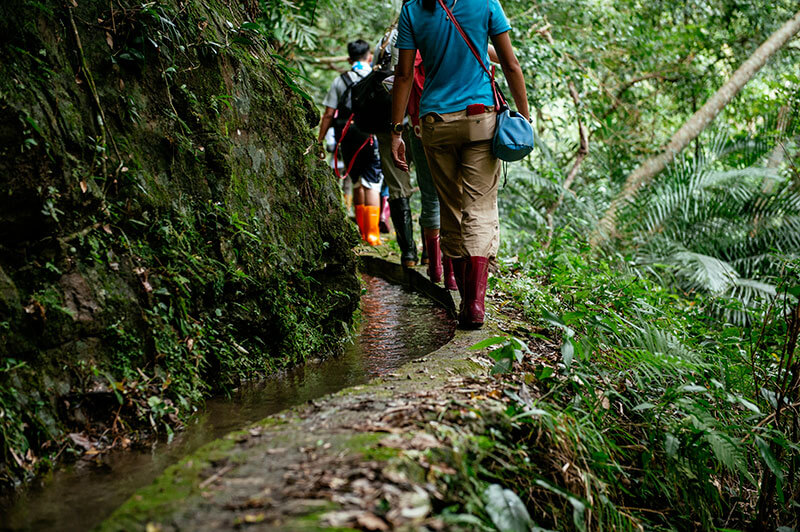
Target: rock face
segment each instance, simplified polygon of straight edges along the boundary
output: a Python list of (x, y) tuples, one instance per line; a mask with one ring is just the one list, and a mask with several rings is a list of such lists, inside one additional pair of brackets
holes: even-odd
[(41, 451), (71, 432), (113, 435), (143, 427), (160, 431), (199, 402), (204, 393), (300, 361), (307, 355), (336, 351), (347, 332), (360, 295), (352, 250), (357, 238), (341, 209), (335, 177), (308, 149), (317, 114), (247, 16), (245, 2), (222, 0), (101, 1), (5, 0), (0, 9), (0, 181), (0, 477), (7, 481), (32, 468)]

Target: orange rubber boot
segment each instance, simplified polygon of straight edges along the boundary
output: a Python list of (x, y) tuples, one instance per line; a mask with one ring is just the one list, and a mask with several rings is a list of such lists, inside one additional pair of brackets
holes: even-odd
[(366, 224), (366, 210), (365, 205), (361, 204), (355, 205), (355, 210), (356, 222), (359, 228), (360, 233), (362, 240), (367, 241)]
[(367, 205), (365, 208), (365, 212), (364, 216), (365, 220), (366, 241), (372, 246), (381, 245), (379, 224), (380, 222), (380, 207), (378, 206)]

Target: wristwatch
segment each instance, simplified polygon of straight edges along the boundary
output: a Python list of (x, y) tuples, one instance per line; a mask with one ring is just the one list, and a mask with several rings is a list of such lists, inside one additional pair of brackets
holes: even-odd
[(392, 129), (392, 133), (402, 134), (402, 133), (404, 129), (404, 125), (401, 121), (401, 123), (397, 123), (393, 124)]

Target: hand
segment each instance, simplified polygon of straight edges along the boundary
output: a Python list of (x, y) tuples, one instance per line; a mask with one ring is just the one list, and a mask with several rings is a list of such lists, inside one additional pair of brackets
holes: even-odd
[(406, 161), (405, 152), (405, 144), (401, 135), (392, 134), (392, 143), (391, 147), (393, 162), (397, 168), (407, 172), (409, 167)]

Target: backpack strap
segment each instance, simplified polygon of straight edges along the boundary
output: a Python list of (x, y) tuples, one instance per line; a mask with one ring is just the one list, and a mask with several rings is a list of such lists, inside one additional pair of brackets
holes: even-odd
[(351, 78), (349, 74), (350, 71), (346, 71), (339, 76), (345, 84), (345, 89), (339, 99), (337, 103), (337, 107), (336, 114), (333, 116), (338, 116), (339, 112), (339, 107), (342, 103), (345, 98), (349, 98), (352, 88), (356, 84)]
[(399, 14), (387, 29), (381, 41), (378, 54), (374, 62), (374, 70), (377, 70), (387, 66), (383, 64), (387, 57), (385, 53), (390, 44), (392, 32), (395, 30), (399, 22)]
[(340, 76), (345, 84), (345, 85), (347, 89), (351, 88), (354, 84), (355, 83), (351, 78), (349, 74), (350, 70), (348, 70), (341, 74)]

